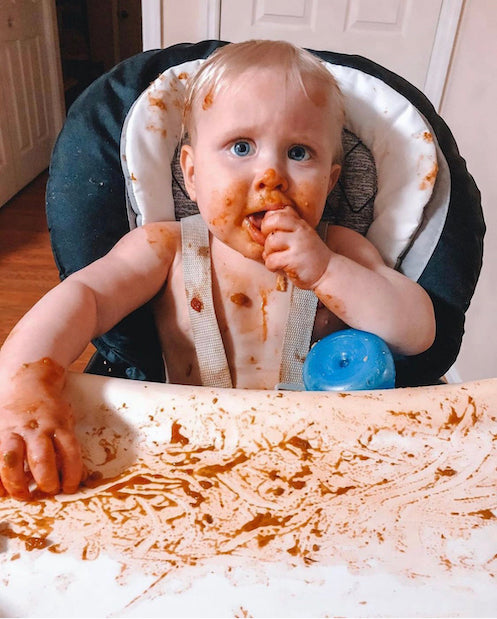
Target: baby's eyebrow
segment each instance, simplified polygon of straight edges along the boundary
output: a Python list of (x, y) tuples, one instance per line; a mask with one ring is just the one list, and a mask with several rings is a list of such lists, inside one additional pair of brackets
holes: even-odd
[(260, 128), (256, 126), (250, 125), (238, 125), (232, 126), (227, 128), (224, 133), (227, 135), (230, 135), (238, 137), (245, 137), (249, 135), (253, 135), (259, 132)]

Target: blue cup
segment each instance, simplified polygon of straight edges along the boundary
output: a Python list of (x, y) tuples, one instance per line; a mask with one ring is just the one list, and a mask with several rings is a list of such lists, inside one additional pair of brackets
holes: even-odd
[(333, 333), (314, 344), (306, 357), (303, 368), (303, 379), (306, 390), (313, 391), (345, 391), (387, 389), (395, 388), (395, 368), (392, 354), (383, 339), (371, 333), (354, 329), (347, 329)]

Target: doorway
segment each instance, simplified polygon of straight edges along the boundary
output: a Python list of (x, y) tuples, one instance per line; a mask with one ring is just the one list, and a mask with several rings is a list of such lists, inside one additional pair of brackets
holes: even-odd
[(141, 0), (57, 0), (56, 4), (66, 111), (68, 111), (74, 101), (94, 80), (124, 59), (141, 52), (143, 47), (142, 34)]

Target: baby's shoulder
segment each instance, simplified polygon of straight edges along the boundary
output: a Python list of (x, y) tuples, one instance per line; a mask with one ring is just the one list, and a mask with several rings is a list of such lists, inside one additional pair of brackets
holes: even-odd
[(166, 237), (170, 238), (181, 235), (181, 225), (179, 221), (170, 221), (166, 220), (166, 221), (149, 222), (139, 227), (143, 230), (148, 234), (153, 234), (166, 235)]
[(329, 225), (327, 232), (327, 245), (333, 251), (367, 266), (372, 267), (383, 263), (381, 256), (373, 244), (364, 236), (352, 229), (337, 225)]
[(181, 246), (181, 228), (179, 222), (173, 221), (158, 221), (144, 224), (131, 231), (128, 235), (128, 249), (133, 249), (138, 253), (143, 252), (147, 254), (151, 248), (160, 259), (168, 261), (172, 259)]
[(327, 242), (331, 249), (337, 250), (338, 246), (347, 245), (351, 243), (356, 243), (361, 244), (364, 242), (369, 244), (369, 241), (359, 233), (352, 229), (339, 225), (328, 225), (326, 234)]
[(146, 239), (150, 244), (171, 245), (177, 245), (181, 240), (181, 227), (180, 222), (174, 221), (160, 221), (156, 222), (152, 222), (142, 225), (141, 227)]

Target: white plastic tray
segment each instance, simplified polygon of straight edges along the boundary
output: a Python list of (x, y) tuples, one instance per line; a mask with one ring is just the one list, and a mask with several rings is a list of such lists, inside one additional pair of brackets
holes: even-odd
[(91, 480), (77, 495), (35, 500), (27, 504), (8, 499), (0, 500), (0, 615), (33, 617), (172, 616), (180, 617), (303, 616), (496, 616), (497, 605), (497, 379), (458, 385), (348, 394), (222, 390), (144, 383), (72, 374), (67, 387), (76, 415)]

